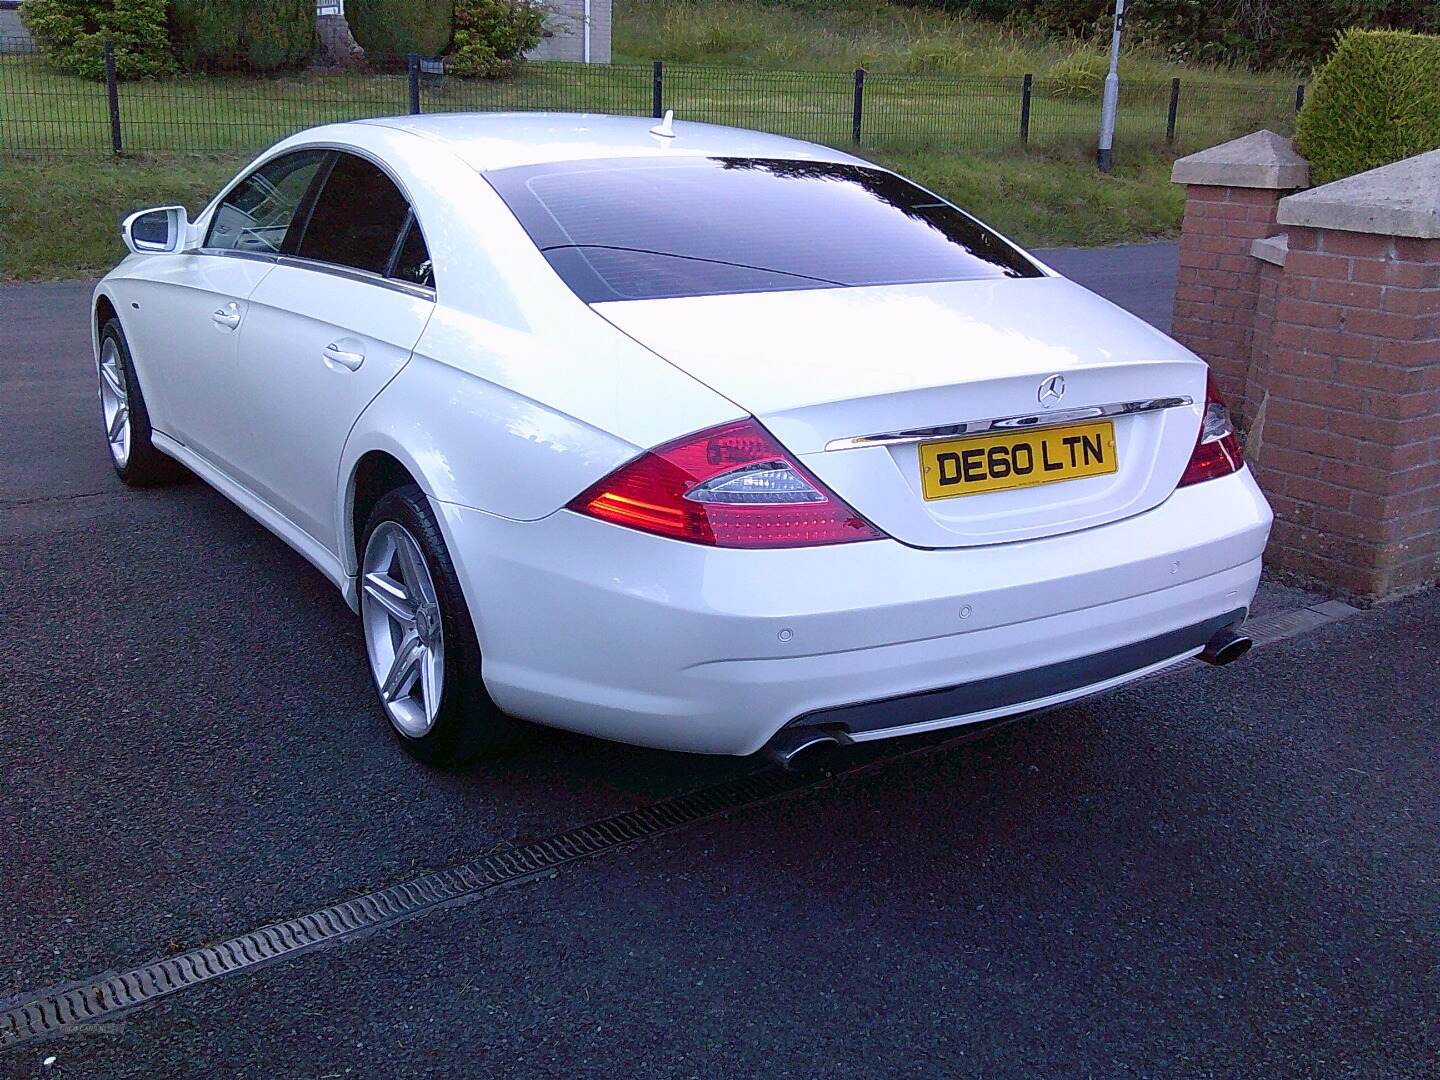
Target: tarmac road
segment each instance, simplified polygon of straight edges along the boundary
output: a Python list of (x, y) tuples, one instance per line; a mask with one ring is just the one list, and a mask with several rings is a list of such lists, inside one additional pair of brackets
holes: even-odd
[[(1236, 666), (1155, 680), (1006, 728), (979, 742), (907, 758), (565, 868), (552, 877), (189, 992), (112, 1023), (0, 1053), (0, 1076), (469, 1076), (1436, 1076), (1440, 1042), (1440, 595), (1433, 591), (1264, 649)], [(332, 588), (299, 558), (198, 481), (146, 493), (123, 490), (110, 472), (97, 422), (84, 319), (88, 285), (0, 287), (0, 621), (0, 678), (7, 704), (0, 740), (0, 1003), (159, 956), (755, 768), (755, 764), (637, 750), (555, 733), (492, 770), (443, 775), (410, 763), (391, 742), (373, 705), (356, 624)], [(1048, 255), (1054, 265), (1161, 322), (1155, 278), (1174, 246)], [(1317, 597), (1267, 582), (1261, 611), (1303, 606)]]

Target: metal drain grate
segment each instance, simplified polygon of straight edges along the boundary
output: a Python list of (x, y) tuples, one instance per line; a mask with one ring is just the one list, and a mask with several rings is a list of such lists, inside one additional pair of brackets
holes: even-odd
[[(686, 825), (773, 799), (815, 785), (817, 777), (763, 770), (695, 792), (667, 799), (516, 848), (500, 850), (458, 866), (440, 870), (212, 944), (111, 975), (94, 978), (64, 990), (44, 992), (0, 1013), (0, 1050), (52, 1034), (73, 1026), (101, 1021), (185, 989), (405, 920), (435, 907), (467, 901), (582, 859)], [(1246, 626), (1258, 646), (1268, 645), (1354, 613), (1355, 609), (1335, 602), (1269, 616)], [(1005, 721), (968, 728), (957, 738), (861, 765), (839, 775), (854, 775), (885, 766), (900, 758), (952, 748), (988, 734)], [(1200, 661), (1190, 659), (1149, 676), (1158, 677), (1202, 666)]]
[(767, 769), (690, 794), (668, 799), (516, 848), (500, 850), (467, 863), (431, 873), (215, 943), (37, 998), (0, 1013), (0, 1049), (41, 1037), (74, 1025), (97, 1021), (213, 979), (400, 921), (434, 907), (477, 897), (581, 859), (731, 810), (811, 785), (816, 779)]

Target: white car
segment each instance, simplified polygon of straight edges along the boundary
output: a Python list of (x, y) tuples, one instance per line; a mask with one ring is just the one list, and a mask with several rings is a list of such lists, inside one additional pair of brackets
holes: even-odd
[(738, 129), (635, 118), (554, 114), (452, 115), (381, 118), (309, 129), (268, 149), (191, 222), (178, 206), (132, 214), (122, 229), (131, 253), (94, 292), (94, 341), (110, 455), (127, 484), (160, 482), (178, 461), (234, 501), (330, 577), (361, 617), (375, 683), (388, 721), (417, 758), (443, 764), (496, 748), (520, 718), (643, 745), (734, 756), (766, 749), (783, 764), (836, 744), (920, 732), (1043, 707), (1108, 688), (1195, 654), (1224, 663), (1249, 645), (1239, 630), (1256, 589), (1271, 517), (1201, 360), (1171, 339), (1057, 274), (953, 205), (896, 175), (835, 149)]

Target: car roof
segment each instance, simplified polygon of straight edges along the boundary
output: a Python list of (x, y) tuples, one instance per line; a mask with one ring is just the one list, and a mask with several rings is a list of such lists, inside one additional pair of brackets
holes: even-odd
[(474, 169), (485, 171), (521, 166), (606, 158), (680, 155), (785, 159), (842, 162), (864, 164), (862, 160), (828, 147), (795, 139), (743, 129), (674, 119), (672, 139), (651, 133), (657, 122), (653, 118), (579, 113), (525, 112), (521, 113), (439, 113), (366, 119), (355, 123), (402, 130), (444, 145)]

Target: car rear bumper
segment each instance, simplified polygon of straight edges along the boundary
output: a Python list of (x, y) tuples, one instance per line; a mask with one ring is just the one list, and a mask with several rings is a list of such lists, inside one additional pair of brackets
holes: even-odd
[(909, 733), (1050, 705), (1112, 686), (1198, 651), (1202, 642), (1176, 636), (1173, 656), (1133, 650), (1135, 669), (1096, 668), (1097, 679), (1076, 684), (1074, 663), (1213, 622), (1249, 607), (1272, 515), (1248, 471), (1176, 491), (1163, 505), (1124, 521), (1049, 539), (973, 548), (921, 550), (887, 540), (819, 548), (761, 551), (718, 550), (649, 536), (567, 512), (519, 523), (448, 504), (436, 504), (481, 640), (486, 685), (502, 709), (531, 719), (611, 739), (681, 750), (725, 754), (754, 753), (791, 721), (807, 715), (1009, 677), (1026, 694), (951, 700), (940, 716), (873, 710), (857, 740)]
[(1173, 663), (1175, 658), (1201, 651), (1217, 632), (1241, 625), (1248, 611), (1242, 608), (1148, 638), (1091, 654), (999, 675), (885, 699), (848, 704), (804, 714), (788, 723), (787, 728), (820, 728), (843, 733), (853, 741), (916, 730), (981, 713), (1003, 715), (1034, 706), (1046, 699), (1064, 699), (1078, 693), (1091, 693), (1096, 688), (1135, 678), (1137, 674)]

